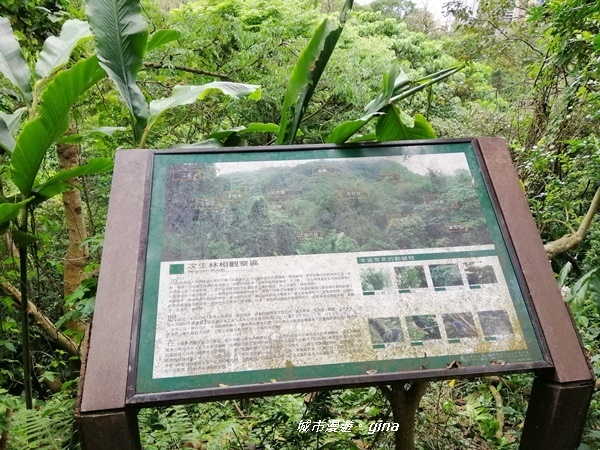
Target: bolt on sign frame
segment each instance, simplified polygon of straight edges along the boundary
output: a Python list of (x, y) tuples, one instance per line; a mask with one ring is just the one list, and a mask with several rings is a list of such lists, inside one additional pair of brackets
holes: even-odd
[(81, 435), (85, 449), (140, 449), (136, 412), (143, 407), (410, 381), (481, 376), (529, 371), (536, 374), (520, 448), (576, 448), (593, 391), (593, 377), (568, 311), (559, 292), (504, 141), (496, 137), (366, 144), (236, 148), (190, 148), (164, 151), (124, 150), (117, 152), (97, 299), (78, 406)]

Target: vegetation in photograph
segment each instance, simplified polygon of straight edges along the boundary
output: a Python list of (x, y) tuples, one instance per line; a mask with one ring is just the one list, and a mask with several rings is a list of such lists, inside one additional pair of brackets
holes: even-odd
[[(482, 245), (491, 243), (477, 192), (472, 186), (470, 174), (465, 170), (457, 170), (453, 175), (431, 170), (425, 175), (420, 175), (393, 161), (364, 158), (328, 161), (331, 173), (318, 172), (324, 163), (315, 160), (289, 167), (275, 167), (217, 175), (217, 169), (211, 164), (197, 165), (189, 164), (168, 166), (172, 173), (186, 170), (203, 174), (196, 180), (183, 181), (167, 174), (164, 213), (163, 260), (185, 260), (350, 252)], [(465, 232), (457, 233), (448, 230), (448, 224), (461, 223)], [(391, 174), (401, 177), (402, 182), (391, 182), (385, 177)]]
[(408, 267), (397, 267), (393, 270), (395, 270), (397, 282), (400, 289), (427, 288), (428, 286), (423, 266), (410, 266)]
[(406, 324), (407, 322), (409, 336), (412, 341), (416, 341), (436, 339), (441, 339), (441, 335), (437, 319), (435, 315), (416, 315), (406, 317)]
[(429, 269), (434, 287), (458, 286), (462, 286), (463, 282), (461, 277), (460, 270), (457, 264), (440, 264), (436, 265), (429, 265)]
[(465, 313), (445, 314), (442, 315), (443, 322), (447, 337), (450, 339), (475, 337), (478, 335), (472, 313), (466, 312)]
[(402, 342), (402, 331), (399, 318), (395, 317), (385, 318), (369, 319), (369, 329), (371, 337), (371, 340), (374, 345), (379, 344), (397, 342)]
[(381, 290), (388, 289), (392, 287), (392, 283), (391, 278), (389, 272), (385, 269), (379, 269), (369, 268), (367, 269), (361, 269), (360, 274), (361, 282), (361, 286), (364, 291), (376, 291)]
[(468, 264), (465, 268), (467, 279), (469, 285), (473, 285), (488, 284), (497, 283), (497, 279), (493, 267), (489, 265), (479, 265), (472, 263), (474, 264)]
[(480, 320), (484, 335), (488, 336), (505, 335), (513, 334), (513, 330), (506, 311), (500, 310), (494, 311), (478, 311), (478, 315)]

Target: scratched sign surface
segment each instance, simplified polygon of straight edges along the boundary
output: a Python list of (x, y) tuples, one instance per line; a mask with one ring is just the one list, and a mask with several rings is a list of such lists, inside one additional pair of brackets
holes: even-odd
[(155, 155), (136, 388), (141, 393), (303, 379), (442, 368), (452, 364), (464, 367), (537, 362), (544, 358), (470, 143), (365, 149), (243, 153)]

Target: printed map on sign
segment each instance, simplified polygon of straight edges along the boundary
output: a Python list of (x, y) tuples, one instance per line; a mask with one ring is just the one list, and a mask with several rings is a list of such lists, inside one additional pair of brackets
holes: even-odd
[(199, 387), (250, 383), (363, 373), (438, 368), (454, 363), (464, 366), (539, 361), (542, 355), (470, 145), (460, 144), (430, 153), (425, 146), (408, 154), (401, 148), (354, 153), (334, 151), (290, 152), (285, 159), (270, 160), (273, 154), (177, 155), (156, 158), (141, 336), (150, 333), (154, 339), (140, 341), (141, 378), (138, 374), (138, 391), (150, 390), (178, 378), (177, 389), (192, 380)]

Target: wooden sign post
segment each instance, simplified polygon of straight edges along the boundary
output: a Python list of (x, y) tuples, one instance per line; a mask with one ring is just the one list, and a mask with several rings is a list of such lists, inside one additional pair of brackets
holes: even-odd
[(520, 448), (574, 448), (579, 440), (593, 389), (593, 378), (568, 311), (559, 292), (504, 142), (498, 139), (480, 138), (472, 140), (421, 141), (340, 146), (303, 146), (155, 151), (131, 150), (117, 153), (96, 307), (80, 397), (79, 416), (85, 449), (139, 449), (136, 410), (144, 407), (410, 381), (481, 376), (529, 371), (537, 373)]

